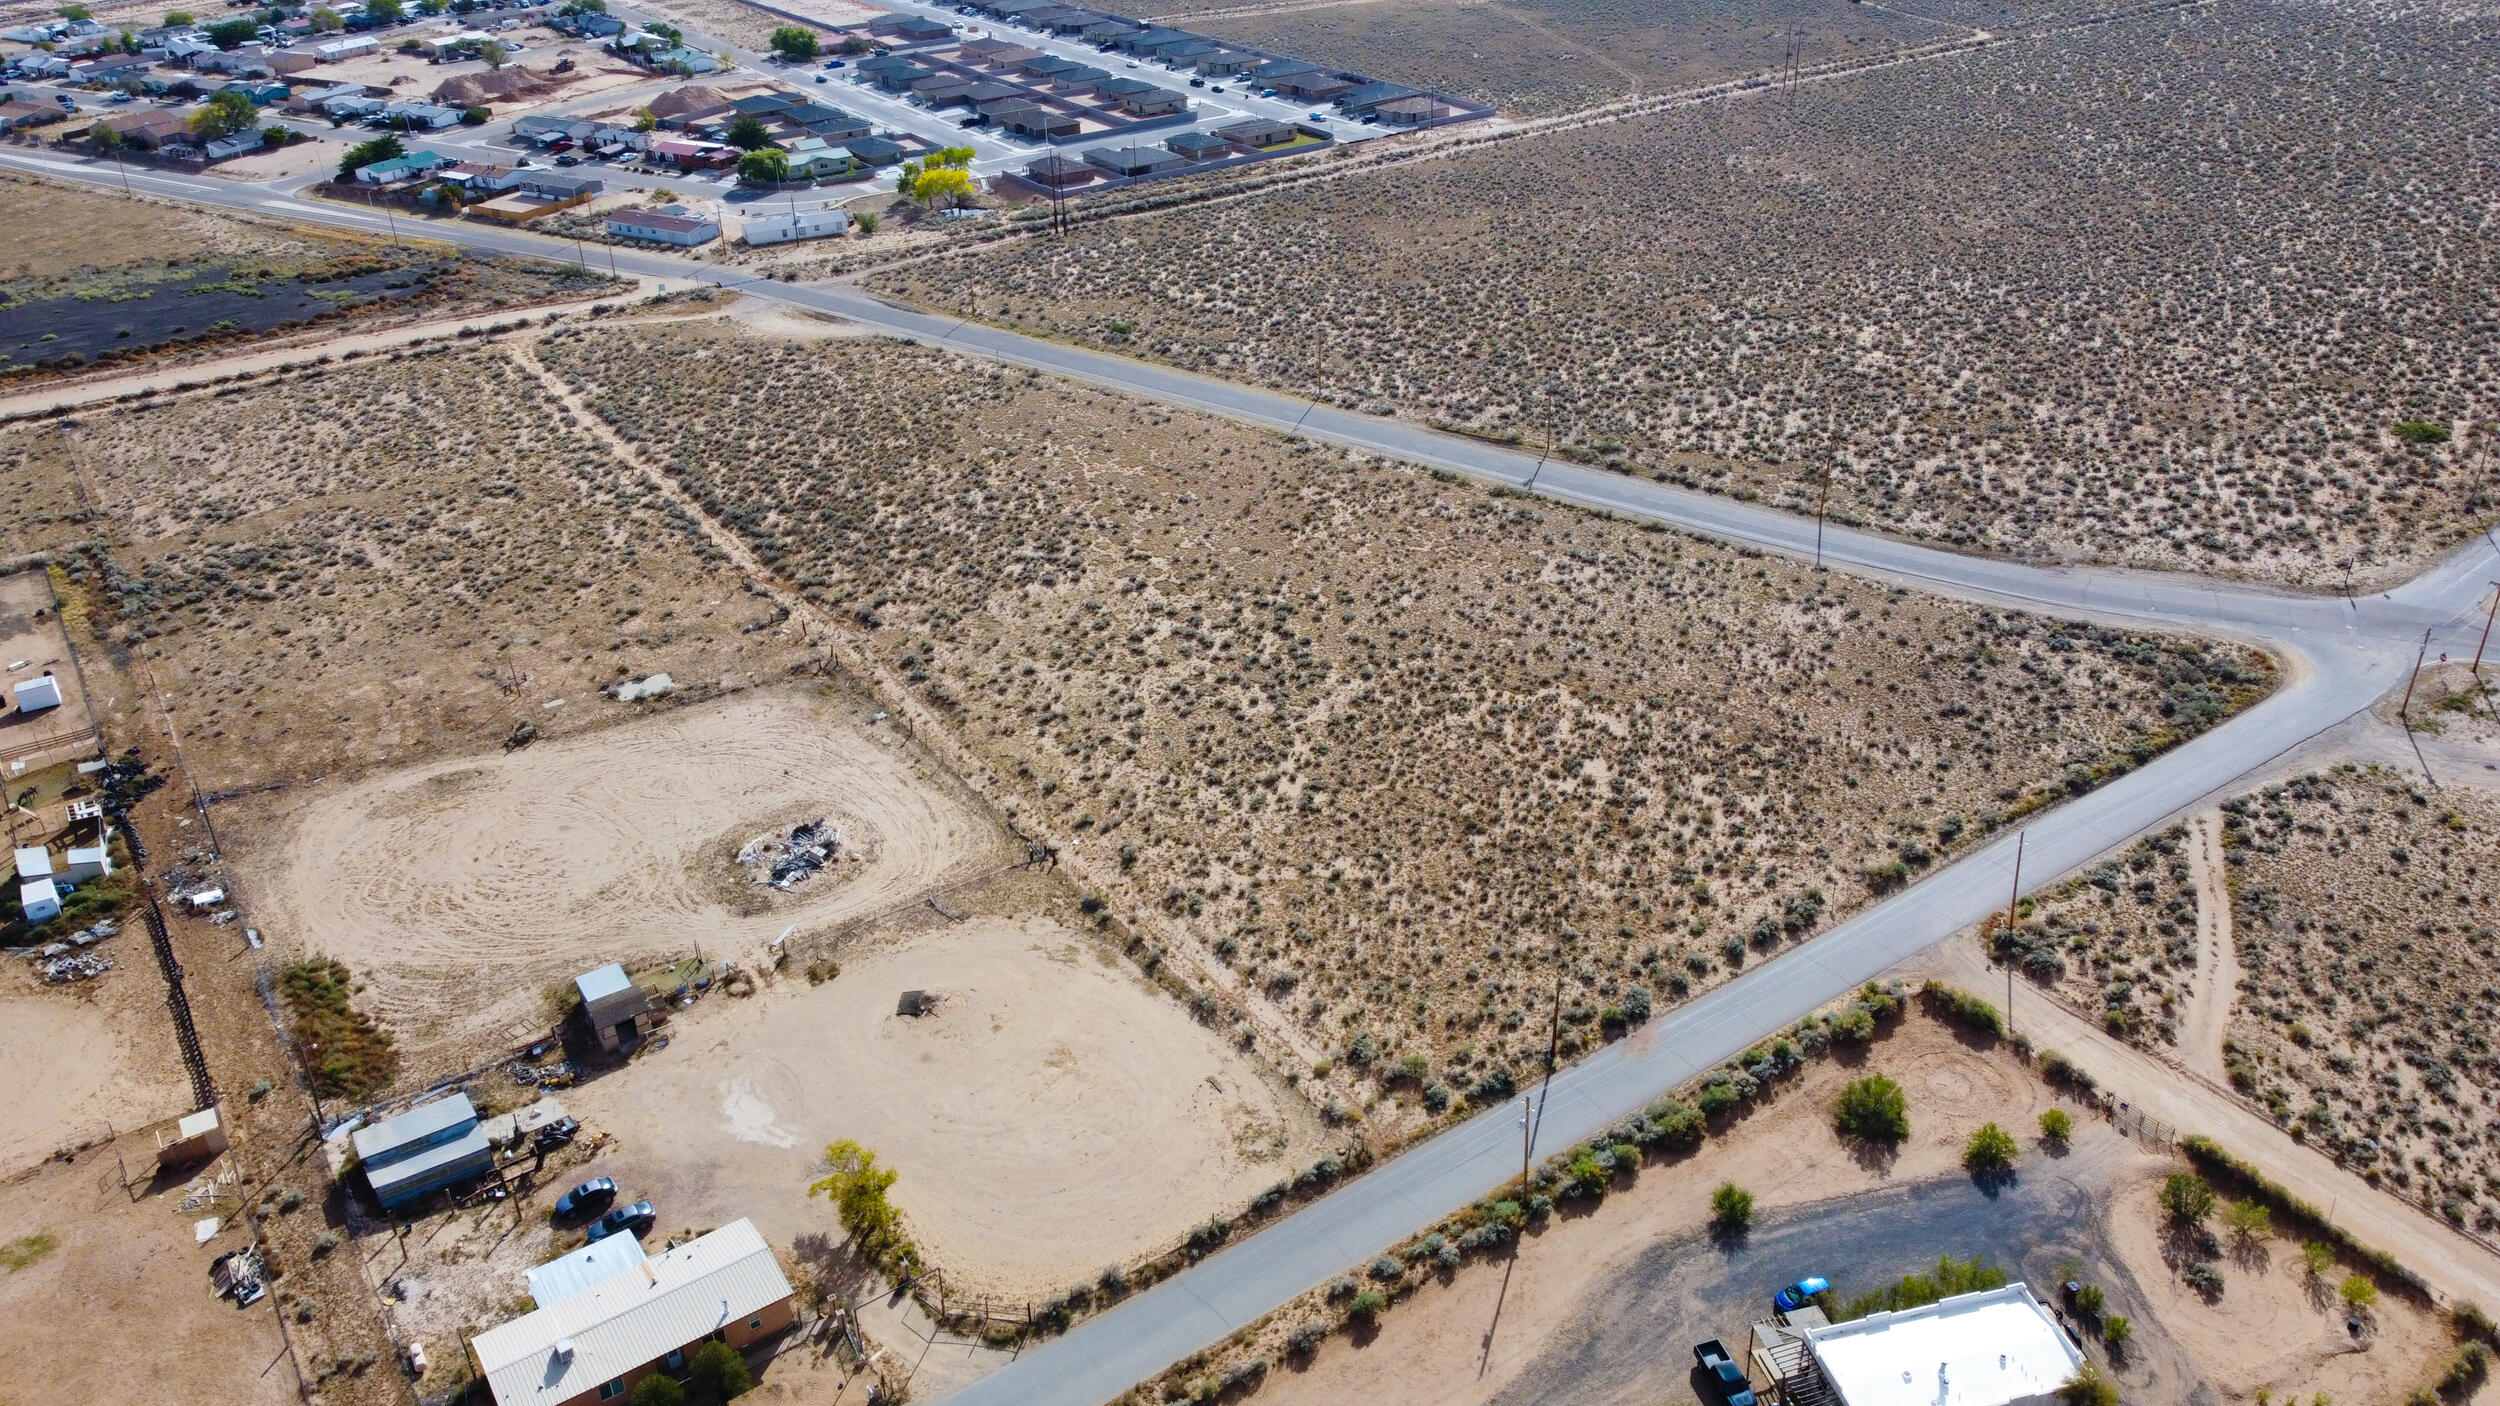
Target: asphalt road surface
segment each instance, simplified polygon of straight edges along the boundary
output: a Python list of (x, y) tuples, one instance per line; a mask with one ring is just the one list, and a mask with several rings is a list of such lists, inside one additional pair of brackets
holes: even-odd
[[(2425, 637), (2432, 652), (2470, 653), (2500, 550), (2480, 536), (2410, 584), (2355, 600), (2313, 597), (2193, 577), (2095, 568), (2052, 568), (1960, 554), (1835, 527), (1821, 534), (1820, 559), (1836, 568), (1964, 599), (2105, 621), (2228, 635), (2272, 648), (2285, 662), (2283, 685), (2272, 697), (2211, 732), (2033, 820), (2023, 834), (2022, 875), (2029, 890), (2235, 789), (2239, 780), (2402, 685)], [(1522, 1148), (1518, 1108), (1510, 1104), (1452, 1128), (1193, 1268), (1039, 1346), (948, 1399), (960, 1406), (1095, 1406), (1474, 1199), (1517, 1172)], [(740, 278), (683, 258), (619, 249), (617, 269), (674, 283), (727, 283), (758, 297), (844, 317), (898, 336), (1532, 491), (1806, 559), (1817, 556), (1817, 525), (1771, 509), (1573, 465), (1508, 448), (902, 307), (847, 285), (796, 285)], [(1555, 1078), (1533, 1145), (1541, 1156), (1587, 1137), (1997, 908), (2013, 886), (2017, 835), (2007, 834), (1890, 899), (1677, 1008)], [(207, 178), (131, 172), (133, 188), (240, 210), (375, 231), (383, 216)], [(2500, 1301), (2500, 1260), (2427, 1222), (2408, 1259), (2439, 1288), (2483, 1302)], [(402, 222), (408, 233), (486, 251), (565, 259), (570, 246), (543, 237), (465, 222)], [(0, 164), (108, 186), (119, 182), (114, 168), (60, 156), (0, 152)]]

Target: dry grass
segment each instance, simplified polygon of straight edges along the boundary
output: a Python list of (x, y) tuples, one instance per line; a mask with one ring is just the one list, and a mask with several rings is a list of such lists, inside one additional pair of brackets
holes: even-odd
[(1993, 921), (1984, 930), (1994, 957), (2015, 962), (2032, 982), (2049, 989), (2075, 1008), (2096, 1014), (2109, 1034), (2146, 1048), (2161, 1049), (2177, 1044), (2182, 1010), (2190, 998), (2198, 964), (2197, 931), (2199, 895), (2186, 853), (2192, 839), (2183, 825), (2173, 825), (2079, 876), (2023, 902), (2012, 934)]
[(2222, 570), (2327, 589), (2354, 556), (2363, 580), (2407, 575), (2493, 506), (2463, 444), (2408, 448), (2388, 432), (2397, 421), (2487, 422), (2500, 381), (2500, 326), (2484, 294), (2500, 277), (2483, 225), (2486, 179), (2452, 135), (2500, 119), (2500, 74), (2433, 16), (2305, 8), (2152, 15), (1809, 86), (1790, 102), (1748, 98), (1488, 146), (1468, 153), (920, 264), (879, 280), (890, 291), (1044, 332), (1488, 434), (1558, 439), (1586, 459), (1809, 509), (1826, 462), (1840, 511), (1888, 527), (1977, 549)]
[(2494, 1143), (2494, 1098), (2500, 1084), (2490, 1033), (2500, 1020), (2500, 996), (2490, 979), (2500, 948), (2491, 913), (2500, 872), (2500, 801), (2458, 786), (2430, 796), (2416, 779), (2378, 767), (2344, 765), (2242, 798), (2225, 806), (2234, 882), (2234, 929), (2243, 977), (2228, 1044), (2232, 1082), (2282, 1122), (2378, 1182), (2480, 1231), (2500, 1229), (2500, 1149)]
[[(165, 693), (203, 789), (346, 771), (499, 745), (521, 721), (561, 734), (605, 717), (598, 689), (622, 675), (671, 671), (685, 699), (782, 675), (806, 654), (693, 530), (616, 467), (505, 355), (440, 348), (283, 377), (241, 396), (203, 396), (86, 418), (75, 429), (27, 428), (0, 435), (0, 481), (39, 484), (54, 507), (60, 549), (92, 537), (99, 545), (68, 562), (68, 583), (115, 663)], [(131, 725), (139, 699), (119, 688), (108, 727)], [(72, 472), (101, 506), (101, 516), (75, 516)]]
[(2249, 656), (1938, 603), (1543, 504), (888, 343), (773, 344), (693, 325), (626, 335), (572, 332), (547, 344), (547, 363), (787, 581), (869, 627), (872, 652), (946, 711), (1013, 811), (1040, 818), (1118, 898), (1211, 963), (1234, 1011), (1282, 1017), (1304, 1049), (1426, 1059), (1438, 1077), (1470, 1085), (1522, 1058), (1549, 953), (1560, 956), (1572, 1050), (1598, 1038), (1600, 1013), (1641, 988), (1663, 1002), (1782, 946), (2008, 816), (2129, 764), (2249, 696), (2266, 674)]

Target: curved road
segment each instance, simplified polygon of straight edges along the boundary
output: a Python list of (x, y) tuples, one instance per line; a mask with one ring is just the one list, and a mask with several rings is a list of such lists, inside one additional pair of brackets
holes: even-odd
[[(2427, 630), (2432, 651), (2470, 652), (2500, 553), (2485, 535), (2399, 589), (2347, 602), (2170, 574), (2087, 568), (2055, 569), (1954, 553), (1836, 527), (1823, 533), (1823, 559), (1835, 567), (1960, 598), (2119, 623), (2228, 635), (2265, 646), (2285, 659), (2285, 683), (2273, 696), (2222, 726), (2029, 824), (2022, 872), (2040, 886), (2217, 795), (2402, 684)], [(1467, 1203), (1516, 1173), (1521, 1137), (1515, 1108), (1502, 1106), (1425, 1141), (1342, 1189), (1020, 1358), (948, 1399), (963, 1406), (1095, 1406)], [(1283, 431), (1444, 469), (1803, 558), (1815, 554), (1815, 525), (1775, 510), (1537, 457), (1499, 446), (898, 306), (849, 285), (794, 285), (738, 278), (733, 285), (755, 296), (846, 318), (901, 336)], [(1994, 910), (2011, 887), (2015, 837), (2008, 833), (1896, 896), (1656, 1019), (1634, 1036), (1557, 1075), (1534, 1141), (1540, 1155), (1587, 1137)], [(372, 212), (296, 200), (272, 187), (134, 171), (132, 187), (238, 210), (373, 231), (385, 222)], [(2500, 1260), (2419, 1218), (2407, 1259), (2434, 1284), (2453, 1295), (2500, 1302)], [(484, 251), (567, 259), (570, 244), (472, 223), (423, 222), (423, 236)], [(721, 272), (694, 260), (618, 250), (617, 269), (665, 281), (720, 282)], [(68, 157), (0, 152), (1, 165), (110, 186), (117, 173)]]

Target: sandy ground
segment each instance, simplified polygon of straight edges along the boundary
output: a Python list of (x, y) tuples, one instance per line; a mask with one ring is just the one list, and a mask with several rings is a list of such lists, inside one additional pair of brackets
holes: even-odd
[[(122, 1129), (187, 1110), (188, 1088), (169, 1058), (146, 1059), (131, 1047), (135, 1038), (160, 1038), (170, 1054), (172, 1037), (159, 1025), (144, 1031), (121, 1028), (105, 1004), (80, 991), (38, 990), (0, 995), (0, 1076), (7, 1080), (9, 1096), (0, 1102), (0, 1170), (37, 1161), (60, 1148), (104, 1135), (108, 1122)], [(107, 943), (104, 950), (127, 969), (101, 979), (107, 981), (156, 980), (143, 937), (136, 946), (126, 941)], [(10, 973), (11, 984), (26, 979)]]
[(210, 176), (247, 183), (281, 179), (316, 171), (335, 171), (339, 161), (339, 147), (315, 139), (205, 167), (204, 172)]
[(2240, 971), (2232, 929), (2231, 906), (2219, 813), (2199, 814), (2191, 826), (2188, 858), (2199, 895), (2196, 938), (2198, 961), (2193, 994), (2180, 1028), (2179, 1048), (2187, 1067), (2210, 1079), (2226, 1078), (2222, 1049), (2236, 997)]
[[(0, 760), (7, 763), (5, 775), (14, 776), (42, 768), (44, 761), (94, 753), (93, 729), (80, 676), (72, 660), (46, 579), (40, 571), (26, 570), (0, 578), (0, 690)], [(17, 710), (13, 686), (50, 673), (57, 679), (62, 701), (59, 707), (30, 714)]]
[[(2140, 1342), (2118, 1374), (2131, 1402), (2190, 1402), (2210, 1380), (2235, 1402), (2263, 1383), (2359, 1405), (2399, 1400), (2446, 1351), (2438, 1325), (2398, 1304), (2382, 1304), (2377, 1344), (2365, 1354), (2327, 1341), (2342, 1317), (2309, 1300), (2295, 1248), (2275, 1243), (2268, 1270), (2227, 1263), (2225, 1296), (2210, 1307), (2179, 1287), (2158, 1254), (2154, 1187), (2176, 1164), (2083, 1115), (2069, 1150), (2053, 1157), (2036, 1142), (2036, 1117), (2053, 1098), (2006, 1053), (1971, 1049), (1925, 1018), (1914, 1018), (1853, 1068), (1825, 1060), (1772, 1104), (1690, 1158), (1651, 1167), (1588, 1215), (1557, 1217), (1515, 1260), (1474, 1264), (1389, 1312), (1368, 1342), (1334, 1332), (1307, 1365), (1272, 1371), (1257, 1401), (1328, 1406), (1355, 1399), (1390, 1406), (1455, 1406), (1459, 1403), (1650, 1403), (1683, 1399), (1690, 1341), (1704, 1332), (1738, 1342), (1775, 1287), (1805, 1273), (1828, 1273), (1845, 1292), (1859, 1292), (1944, 1254), (1987, 1253), (2010, 1272), (2046, 1282), (2054, 1267), (2031, 1261), (2074, 1255), (2110, 1290), (2113, 1309), (2136, 1315)], [(1852, 1154), (1828, 1128), (1828, 1107), (1838, 1084), (1869, 1070), (1893, 1075), (1906, 1089), (1914, 1135), (1896, 1160)], [(1991, 1119), (2018, 1133), (2020, 1188), (1991, 1199), (1957, 1171), (1960, 1147), (1973, 1127)], [(1729, 1179), (1756, 1192), (1758, 1228), (1740, 1244), (1713, 1244), (1701, 1236), (1710, 1188)], [(1896, 1236), (1869, 1222), (1890, 1219), (1913, 1227), (1901, 1265), (1856, 1262), (1849, 1253)], [(1708, 1291), (1698, 1303), (1677, 1298), (1697, 1278)]]
[[(891, 735), (871, 735), (834, 703), (795, 687), (653, 716), (507, 754), (442, 761), (343, 787), (298, 804), (279, 838), (240, 862), (267, 932), (292, 948), (339, 957), (372, 983), (366, 998), (416, 1061), (438, 1046), (481, 1053), (545, 1030), (547, 988), (593, 965), (687, 956), (698, 942), (710, 958), (752, 957), (788, 928), (805, 935), (907, 901), (925, 889), (989, 869), (1006, 857), (1001, 838), (968, 800), (927, 776)], [(758, 833), (821, 817), (834, 822), (851, 856), (786, 895), (745, 883), (734, 852)], [(615, 707), (590, 697), (574, 707)]]
[[(959, 1292), (1041, 1297), (1177, 1238), (1206, 1217), (1233, 1209), (1319, 1154), (1325, 1139), (1300, 1101), (1264, 1083), (1256, 1066), (1150, 986), (1110, 951), (1045, 919), (975, 917), (893, 948), (845, 959), (840, 977), (818, 986), (787, 976), (752, 1001), (710, 1000), (680, 1021), (670, 1047), (571, 1092), (567, 1103), (590, 1129), (617, 1134), (616, 1149), (595, 1168), (660, 1205), (663, 1230), (750, 1215), (776, 1244), (833, 1228), (829, 1207), (804, 1195), (824, 1145), (843, 1137), (863, 1143), (901, 1173), (892, 1193), (927, 1255)], [(912, 988), (943, 993), (937, 1013), (916, 1019), (895, 1015), (897, 995)]]
[[(213, 1214), (240, 1223), (230, 1193), (216, 1206), (182, 1210), (183, 1183), (144, 1193), (135, 1203), (126, 1192), (111, 1148), (97, 1148), (68, 1163), (48, 1163), (0, 1189), (0, 1244), (43, 1233), (58, 1240), (58, 1249), (21, 1271), (0, 1270), (0, 1402), (8, 1406), (119, 1406), (137, 1400), (267, 1406), (297, 1400), (295, 1371), (285, 1356), (272, 1302), (242, 1310), (211, 1295), (206, 1273), (213, 1258), (244, 1243), (239, 1229), (227, 1229), (205, 1245), (194, 1244), (193, 1221)], [(124, 1137), (120, 1153), (134, 1175), (152, 1171), (153, 1144), (142, 1133)]]

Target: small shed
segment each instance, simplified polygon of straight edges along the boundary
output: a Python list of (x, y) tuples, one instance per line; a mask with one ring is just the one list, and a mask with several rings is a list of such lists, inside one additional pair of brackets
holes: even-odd
[[(72, 846), (67, 849), (62, 876), (74, 883), (83, 883), (108, 876), (114, 871), (108, 844), (99, 843), (91, 846)], [(24, 851), (20, 851), (21, 863)]]
[(18, 708), (21, 712), (32, 713), (60, 707), (64, 701), (56, 676), (47, 673), (39, 677), (18, 682), (13, 687), (13, 694)]
[(44, 846), (17, 847), (14, 855), (17, 877), (22, 881), (30, 881), (52, 877), (54, 871), (49, 853)]
[(648, 995), (629, 978), (621, 964), (611, 964), (576, 977), (576, 987), (581, 999), (585, 1019), (602, 1049), (616, 1050), (628, 1039), (639, 1039), (649, 1029), (650, 1003)]
[(157, 1154), (158, 1165), (169, 1168), (195, 1164), (226, 1150), (229, 1144), (218, 1109), (214, 1105), (180, 1118), (173, 1131), (173, 1137), (160, 1145)]
[(57, 889), (52, 879), (46, 878), (23, 883), (20, 887), (20, 901), (24, 919), (30, 923), (41, 923), (60, 916), (62, 907)]

